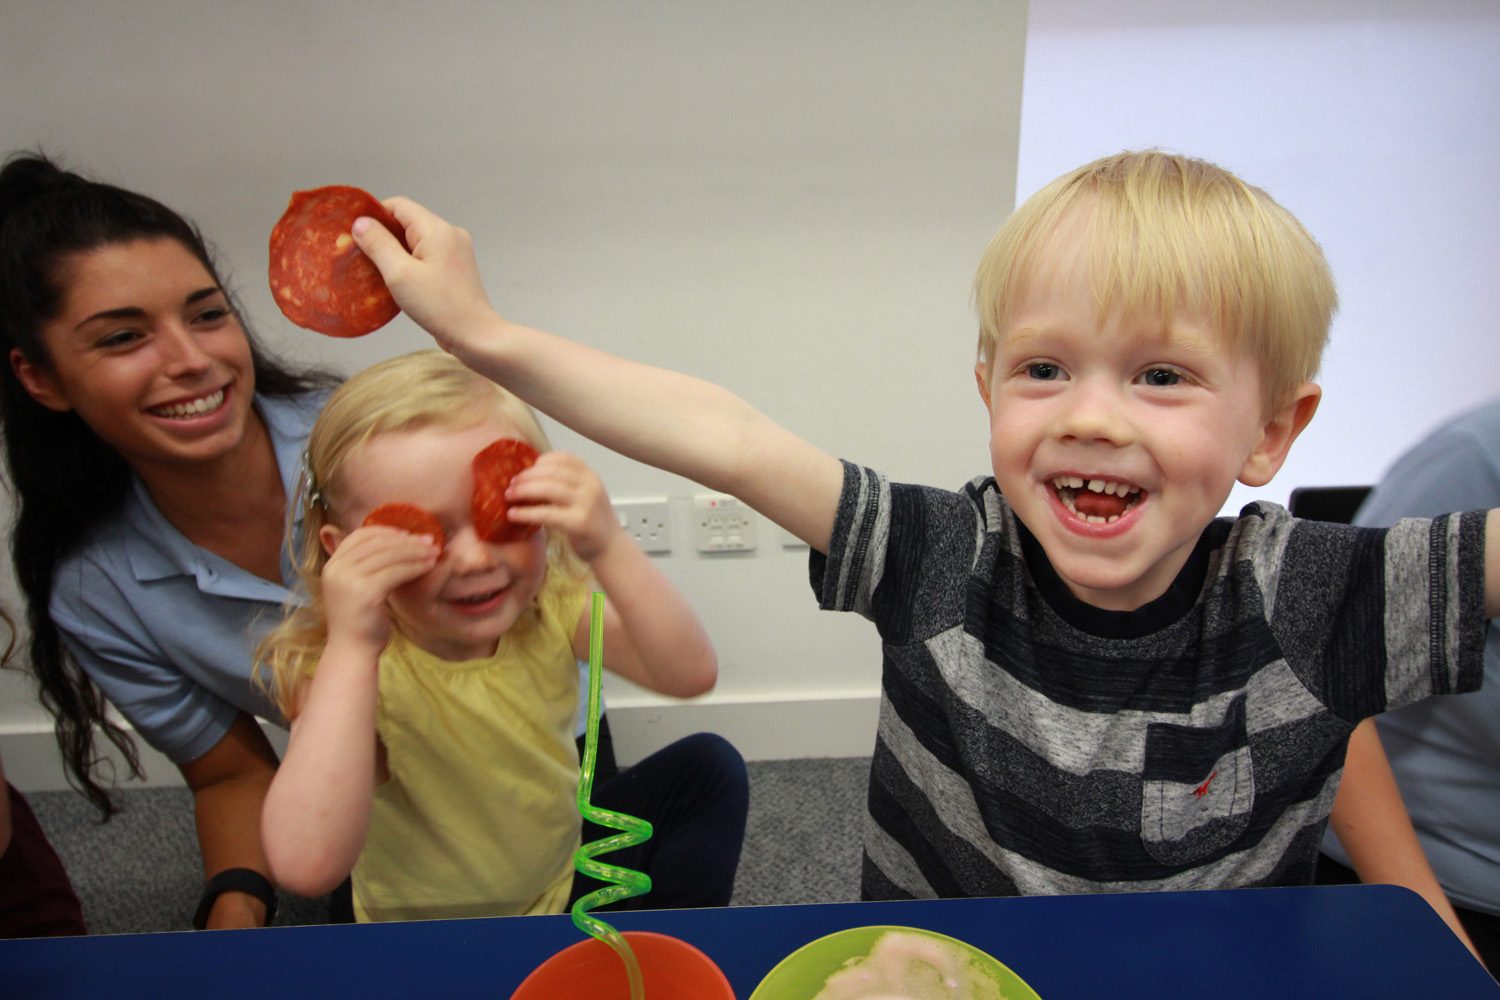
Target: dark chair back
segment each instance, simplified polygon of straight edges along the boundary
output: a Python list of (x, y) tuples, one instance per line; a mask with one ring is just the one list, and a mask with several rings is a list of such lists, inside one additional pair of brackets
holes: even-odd
[(1297, 487), (1291, 492), (1287, 508), (1294, 517), (1313, 520), (1342, 523), (1350, 523), (1358, 509), (1372, 490), (1372, 486), (1342, 486), (1338, 487)]

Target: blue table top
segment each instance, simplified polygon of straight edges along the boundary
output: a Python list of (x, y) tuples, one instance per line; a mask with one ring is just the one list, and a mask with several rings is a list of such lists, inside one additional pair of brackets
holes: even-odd
[[(777, 962), (816, 937), (844, 928), (880, 924), (925, 927), (968, 941), (1011, 967), (1045, 1000), (1220, 998), (1424, 998), (1500, 1000), (1500, 989), (1419, 896), (1387, 885), (753, 907), (610, 914), (609, 921), (621, 930), (653, 930), (689, 941), (713, 958), (743, 1000)], [(440, 996), (480, 996), (505, 1000), (536, 964), (582, 937), (565, 915), (82, 938), (0, 941), (0, 998), (204, 996), (220, 1000), (346, 996), (367, 1000)]]

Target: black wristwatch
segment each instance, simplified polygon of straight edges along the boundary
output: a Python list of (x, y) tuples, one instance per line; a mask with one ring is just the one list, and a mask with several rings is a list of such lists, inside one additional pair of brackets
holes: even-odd
[(209, 915), (218, 896), (227, 891), (237, 891), (247, 893), (262, 901), (266, 908), (265, 925), (269, 926), (273, 921), (277, 910), (277, 897), (274, 885), (262, 874), (249, 868), (232, 868), (217, 873), (208, 881), (193, 919), (193, 927), (198, 930), (205, 930)]

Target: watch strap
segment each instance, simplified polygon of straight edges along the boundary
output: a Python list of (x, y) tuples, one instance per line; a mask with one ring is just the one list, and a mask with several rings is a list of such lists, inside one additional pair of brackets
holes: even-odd
[(277, 895), (274, 887), (267, 877), (260, 872), (247, 868), (231, 868), (217, 873), (208, 880), (193, 919), (194, 928), (200, 930), (205, 929), (209, 915), (218, 896), (227, 891), (237, 891), (247, 893), (262, 901), (266, 908), (265, 924), (269, 926), (274, 919), (277, 909)]

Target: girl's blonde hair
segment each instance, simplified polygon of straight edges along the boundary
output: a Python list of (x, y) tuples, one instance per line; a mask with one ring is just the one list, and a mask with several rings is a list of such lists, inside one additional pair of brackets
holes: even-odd
[(1268, 194), (1211, 163), (1156, 151), (1124, 152), (1095, 161), (1057, 179), (1029, 198), (1002, 226), (982, 258), (973, 286), (980, 323), (978, 355), (988, 378), (998, 343), (1009, 327), (1012, 311), (1036, 279), (1043, 257), (1061, 233), (1080, 234), (1082, 260), (1094, 292), (1096, 314), (1101, 321), (1116, 307), (1170, 321), (1174, 310), (1195, 313), (1213, 323), (1230, 351), (1245, 351), (1259, 363), (1267, 408), (1275, 407), (1317, 372), (1337, 302), (1333, 278), (1321, 249), (1306, 229)]
[[(293, 716), (298, 689), (312, 674), (328, 638), (321, 594), (321, 575), (328, 558), (320, 538), (321, 528), (336, 521), (347, 462), (365, 443), (382, 434), (433, 427), (462, 428), (495, 416), (514, 427), (540, 453), (552, 448), (532, 409), (513, 394), (475, 373), (441, 350), (427, 350), (383, 361), (350, 378), (332, 394), (312, 429), (306, 448), (302, 482), (295, 500), (303, 519), (301, 537), (287, 540), (299, 575), (298, 592), (285, 608), (283, 620), (262, 639), (255, 652), (255, 673), (288, 720)], [(563, 533), (547, 532), (546, 574), (538, 600), (551, 589), (587, 578), (586, 566), (572, 551)], [(509, 630), (523, 639), (536, 623), (535, 602)]]

